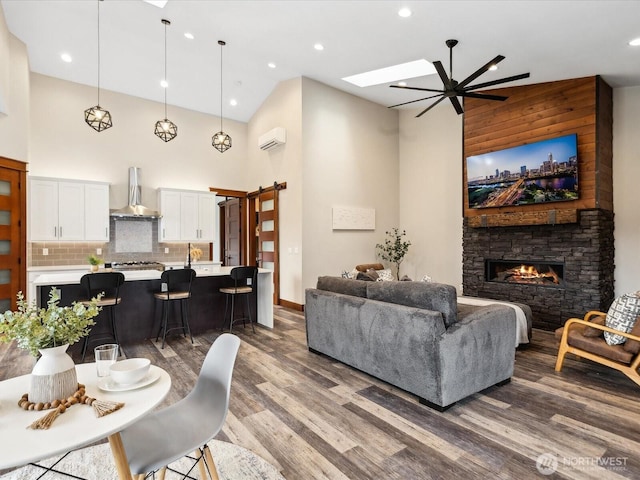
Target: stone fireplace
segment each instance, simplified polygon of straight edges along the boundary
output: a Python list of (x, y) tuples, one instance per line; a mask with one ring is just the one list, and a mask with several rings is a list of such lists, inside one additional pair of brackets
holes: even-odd
[[(562, 326), (569, 317), (582, 317), (587, 311), (597, 309), (606, 310), (614, 298), (614, 261), (613, 212), (595, 209), (580, 212), (578, 223), (555, 225), (539, 225), (471, 228), (466, 220), (463, 229), (463, 290), (465, 295), (524, 303), (532, 307), (534, 327), (550, 330)], [(524, 272), (519, 279), (513, 269), (518, 270), (525, 264)], [(529, 274), (529, 266), (536, 269), (539, 277)], [(554, 275), (560, 277), (557, 284), (551, 279)]]
[[(465, 98), (463, 128), (463, 159), (573, 133), (577, 134), (578, 198), (568, 201), (509, 206), (489, 206), (477, 208), (469, 202), (469, 191), (467, 183), (463, 191), (463, 295), (524, 303), (532, 307), (534, 327), (551, 330), (563, 325), (569, 317), (582, 317), (589, 310), (607, 310), (614, 298), (613, 137), (613, 97), (611, 88), (599, 76), (498, 89), (491, 92), (509, 97), (505, 102), (487, 102), (480, 99)], [(467, 181), (467, 167), (463, 162), (463, 182)]]

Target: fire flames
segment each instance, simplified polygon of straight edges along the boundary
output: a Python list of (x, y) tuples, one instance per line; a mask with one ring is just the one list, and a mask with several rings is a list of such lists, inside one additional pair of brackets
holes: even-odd
[(535, 266), (522, 264), (520, 267), (516, 267), (503, 271), (499, 275), (503, 281), (518, 283), (532, 283), (537, 284), (552, 283), (558, 285), (562, 280), (551, 267), (547, 267), (547, 272), (539, 272)]

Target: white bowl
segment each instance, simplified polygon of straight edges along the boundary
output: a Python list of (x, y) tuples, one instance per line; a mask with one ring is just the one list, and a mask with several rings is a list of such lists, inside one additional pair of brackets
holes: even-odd
[(128, 384), (133, 384), (143, 379), (147, 374), (150, 368), (151, 360), (144, 358), (131, 358), (114, 363), (110, 368), (110, 375), (113, 381), (119, 384), (127, 385)]

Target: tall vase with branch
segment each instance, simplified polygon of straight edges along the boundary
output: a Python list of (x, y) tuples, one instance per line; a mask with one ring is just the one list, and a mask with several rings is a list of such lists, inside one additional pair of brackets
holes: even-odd
[(400, 277), (400, 266), (411, 244), (411, 241), (405, 239), (406, 235), (406, 230), (401, 231), (395, 227), (388, 231), (385, 232), (386, 237), (383, 244), (376, 244), (377, 255), (384, 260), (390, 262), (396, 266), (396, 276), (399, 281)]

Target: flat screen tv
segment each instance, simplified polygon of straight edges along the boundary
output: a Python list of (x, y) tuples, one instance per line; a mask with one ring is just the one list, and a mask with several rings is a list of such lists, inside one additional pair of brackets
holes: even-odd
[(470, 208), (485, 208), (535, 204), (576, 200), (579, 196), (578, 181), (577, 134), (569, 134), (515, 147), (466, 157), (468, 200)]

